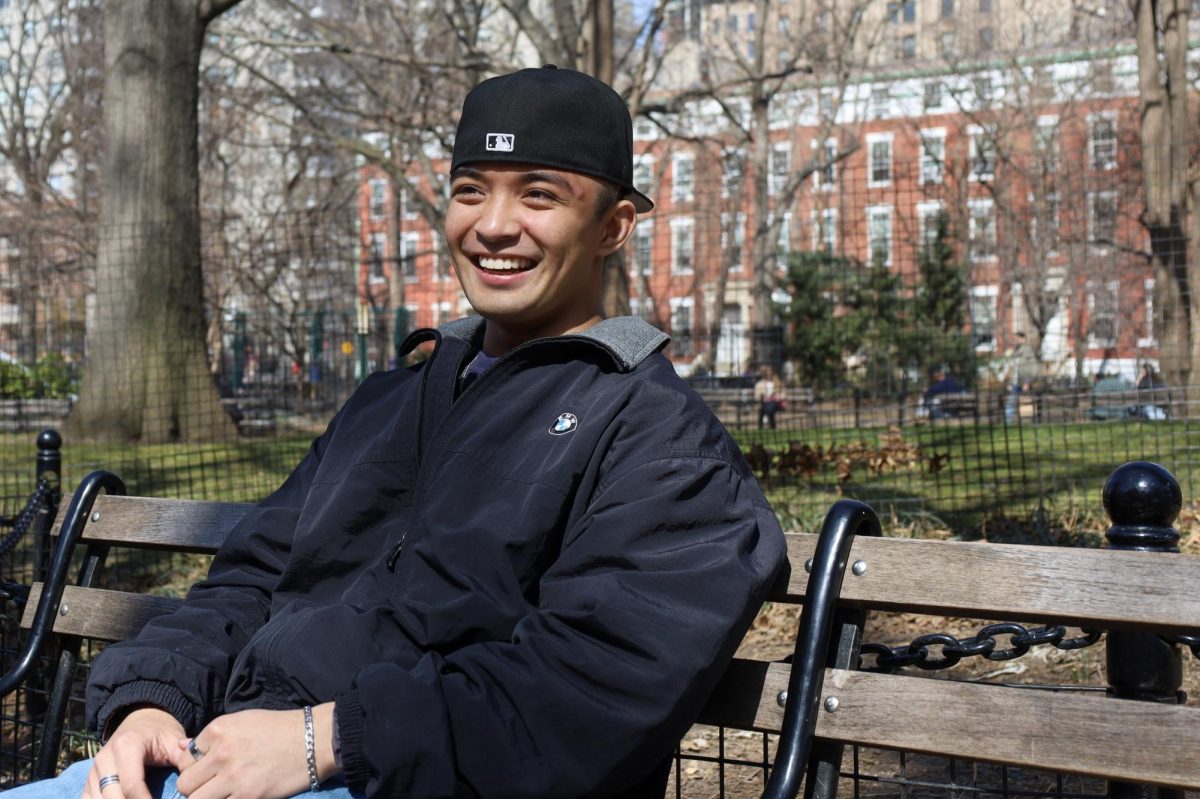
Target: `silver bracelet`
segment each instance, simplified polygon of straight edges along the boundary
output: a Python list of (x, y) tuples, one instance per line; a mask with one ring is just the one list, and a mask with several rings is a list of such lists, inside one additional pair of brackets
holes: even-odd
[(314, 793), (320, 791), (320, 782), (318, 778), (315, 753), (314, 729), (312, 707), (307, 705), (303, 709), (304, 715), (307, 768), (310, 785), (310, 791)]

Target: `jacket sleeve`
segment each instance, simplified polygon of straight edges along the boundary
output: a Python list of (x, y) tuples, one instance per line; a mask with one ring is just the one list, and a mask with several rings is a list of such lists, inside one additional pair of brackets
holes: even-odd
[(476, 643), (451, 652), (428, 652), (411, 668), (378, 662), (360, 669), (351, 688), (335, 698), (347, 782), (373, 796), (474, 796), (502, 794), (532, 798), (622, 794), (666, 758), (699, 711), (785, 562), (785, 542), (777, 521), (752, 478), (728, 459), (682, 455), (663, 457), (630, 469), (596, 491), (586, 510), (566, 532), (560, 556), (541, 580), (538, 607), (519, 622), (510, 641)]
[(192, 735), (222, 712), (226, 684), (238, 653), (269, 617), (272, 590), (284, 567), (303, 500), (321, 459), (322, 451), (338, 419), (317, 441), (282, 486), (243, 517), (215, 556), (207, 578), (191, 588), (184, 603), (175, 612), (150, 621), (136, 638), (107, 647), (93, 664), (86, 691), (88, 724), (106, 736), (112, 719), (118, 721), (127, 708), (147, 704), (159, 707), (174, 715)]

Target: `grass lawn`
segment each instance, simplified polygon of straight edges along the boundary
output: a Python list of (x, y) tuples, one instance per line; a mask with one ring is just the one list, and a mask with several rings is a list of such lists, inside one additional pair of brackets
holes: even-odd
[(1032, 522), (1044, 539), (1052, 527), (1074, 519), (1101, 531), (1106, 523), (1100, 498), (1104, 482), (1115, 467), (1128, 460), (1145, 459), (1161, 463), (1180, 480), (1186, 503), (1192, 498), (1200, 465), (1193, 455), (1200, 443), (1200, 425), (1193, 421), (1152, 422), (1134, 421), (1006, 425), (952, 422), (907, 426), (897, 435), (885, 429), (734, 431), (744, 451), (758, 443), (778, 453), (794, 441), (814, 447), (874, 457), (874, 470), (864, 457), (852, 459), (847, 473), (837, 474), (837, 458), (826, 457), (818, 471), (801, 478), (777, 474), (778, 458), (773, 464), (774, 473), (764, 482), (767, 493), (787, 527), (815, 530), (829, 504), (842, 496), (868, 501), (896, 527), (946, 530), (971, 537), (998, 520)]

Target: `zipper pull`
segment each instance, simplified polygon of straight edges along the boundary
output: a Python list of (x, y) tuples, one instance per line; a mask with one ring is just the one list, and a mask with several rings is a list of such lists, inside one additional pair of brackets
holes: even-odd
[(398, 542), (390, 551), (386, 561), (386, 565), (389, 571), (394, 573), (396, 564), (403, 550), (407, 534), (406, 530), (401, 536)]

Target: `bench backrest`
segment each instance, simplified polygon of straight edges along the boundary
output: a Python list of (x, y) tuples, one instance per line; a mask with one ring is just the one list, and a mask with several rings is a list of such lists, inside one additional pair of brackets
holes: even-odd
[[(213, 554), (232, 528), (252, 506), (248, 504), (108, 495), (97, 496), (79, 543), (88, 546), (117, 546), (202, 554)], [(77, 585), (66, 585), (52, 629), (56, 633), (105, 641), (123, 640), (135, 635), (149, 619), (170, 611), (179, 603), (179, 599)], [(32, 626), (43, 585), (34, 583), (21, 622), (23, 629)], [(65, 515), (60, 513), (51, 535), (59, 536)], [(62, 507), (70, 506), (71, 494), (63, 497)]]
[[(1010, 686), (826, 668), (815, 732), (815, 739), (1103, 777), (1112, 780), (1200, 789), (1200, 707), (1109, 699), (1095, 693), (1042, 691)], [(1102, 629), (1176, 634), (1200, 631), (1200, 556), (1161, 553), (861, 537), (854, 542), (841, 590), (839, 606), (999, 621), (1035, 622)], [(738, 659), (726, 673), (701, 717), (704, 724), (775, 733), (781, 730), (785, 710), (779, 696), (788, 689), (789, 665)], [(788, 536), (791, 572), (771, 596), (775, 602), (802, 602), (807, 580), (805, 565), (815, 549), (817, 535), (793, 534)]]

